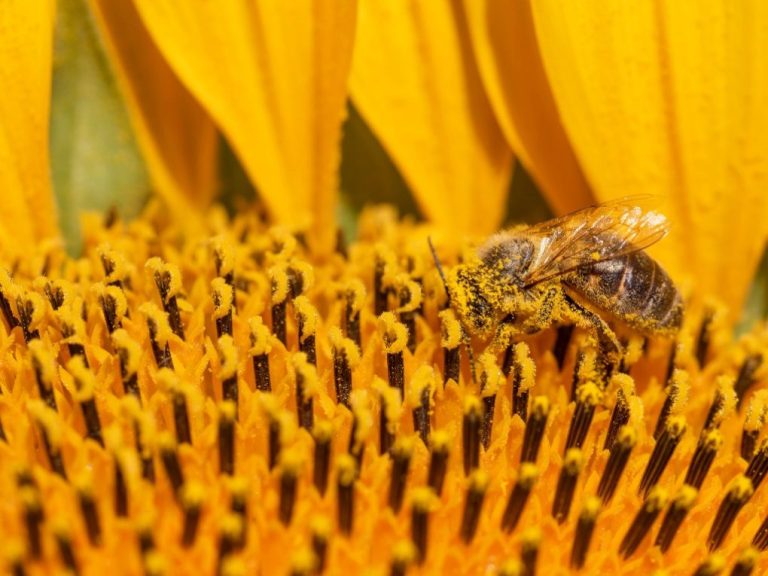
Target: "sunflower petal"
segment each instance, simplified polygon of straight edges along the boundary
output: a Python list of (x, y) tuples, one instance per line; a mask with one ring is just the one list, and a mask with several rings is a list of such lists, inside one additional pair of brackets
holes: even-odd
[(537, 182), (556, 212), (567, 213), (594, 202), (587, 183), (563, 128), (544, 70), (534, 30), (530, 5), (524, 2), (510, 2), (506, 0), (464, 0), (463, 5), (470, 33), (474, 53), (487, 95), (506, 139), (516, 156)]
[(316, 2), (309, 0), (294, 2), (251, 2), (244, 0), (221, 2), (176, 2), (169, 0), (135, 0), (145, 25), (172, 68), (214, 119), (231, 143), (276, 221), (298, 228), (309, 226), (312, 245), (321, 250), (332, 249), (336, 235), (334, 213), (336, 201), (341, 126), (345, 112), (346, 90), (356, 15), (356, 2)]
[(355, 105), (387, 151), (409, 185), (426, 217), (447, 230), (463, 233), (489, 233), (501, 223), (509, 184), (512, 158), (483, 91), (478, 71), (472, 57), (468, 33), (457, 2), (392, 2), (385, 0), (368, 0), (360, 4), (358, 31), (350, 81), (351, 94)]
[(55, 8), (53, 0), (29, 2), (25, 0), (7, 0), (0, 3), (0, 83), (0, 189), (3, 195), (3, 207), (0, 211), (0, 232), (6, 240), (3, 244), (7, 246), (9, 239), (13, 239), (19, 248), (44, 238), (57, 236), (56, 211), (52, 194), (48, 166), (48, 118), (51, 87), (52, 50)]
[(211, 119), (178, 79), (164, 59), (145, 28), (132, 0), (89, 0), (92, 11), (104, 36), (107, 50), (115, 67), (117, 79), (122, 89), (138, 141), (157, 190), (174, 211), (185, 210), (185, 214), (192, 214), (191, 207), (203, 208), (209, 204), (215, 193), (217, 146), (216, 129)]
[(737, 312), (755, 271), (768, 230), (768, 94), (768, 5), (759, 1), (733, 3), (722, 0), (705, 0), (701, 2), (562, 2), (546, 0), (531, 3), (544, 63), (563, 122), (589, 180), (600, 200), (646, 192), (660, 197), (673, 226), (672, 237), (659, 245), (655, 253), (675, 274), (695, 278), (698, 288), (727, 300)]

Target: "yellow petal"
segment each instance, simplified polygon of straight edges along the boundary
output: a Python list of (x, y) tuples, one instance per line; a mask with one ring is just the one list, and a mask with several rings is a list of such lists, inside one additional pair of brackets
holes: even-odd
[(9, 0), (0, 2), (0, 109), (0, 188), (3, 200), (0, 212), (0, 230), (5, 240), (4, 245), (14, 244), (20, 249), (38, 240), (58, 235), (55, 207), (50, 184), (48, 144), (48, 124), (51, 83), (53, 33), (55, 6), (52, 0), (29, 2), (25, 0)]
[(141, 21), (132, 0), (90, 0), (92, 11), (102, 33), (127, 105), (138, 141), (157, 190), (174, 211), (184, 210), (186, 215), (191, 213), (190, 207), (204, 207), (210, 203), (215, 191), (217, 140), (216, 129), (211, 119), (178, 79), (163, 57)]
[(346, 90), (355, 25), (356, 1), (318, 2), (310, 0), (283, 2), (253, 2), (245, 0), (229, 0), (225, 2), (177, 2), (169, 0), (134, 0), (144, 22), (161, 51), (179, 77), (207, 110), (227, 137), (270, 211), (278, 221), (294, 227), (310, 227), (310, 241), (316, 249), (327, 250), (333, 247), (336, 236), (334, 213), (337, 194), (337, 178), (341, 126), (345, 112)]
[(511, 168), (511, 156), (482, 88), (478, 71), (472, 57), (467, 30), (457, 2), (394, 2), (386, 0), (367, 0), (360, 3), (358, 28), (350, 82), (353, 102), (387, 151), (409, 185), (426, 217), (447, 230), (457, 233), (488, 233), (498, 226), (503, 215)]
[(672, 224), (672, 235), (658, 246), (656, 254), (679, 277), (694, 278), (698, 289), (725, 298), (737, 315), (762, 250), (768, 228), (768, 62), (768, 5), (758, 0), (736, 3), (725, 0), (706, 0), (699, 2), (563, 2), (548, 0), (531, 3), (544, 63), (565, 127), (595, 193), (601, 199), (648, 193), (659, 196)]
[(463, 5), (470, 33), (473, 50), (487, 95), (506, 140), (518, 159), (538, 183), (555, 212), (566, 213), (591, 204), (593, 199), (584, 176), (565, 133), (545, 73), (535, 34), (530, 6), (524, 2), (510, 2), (506, 0), (464, 0)]

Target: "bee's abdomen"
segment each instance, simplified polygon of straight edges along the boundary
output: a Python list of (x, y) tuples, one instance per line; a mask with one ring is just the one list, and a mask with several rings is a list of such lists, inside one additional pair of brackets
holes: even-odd
[(642, 250), (622, 257), (581, 267), (566, 277), (565, 284), (600, 309), (618, 317), (625, 322), (638, 329), (654, 332), (678, 330), (682, 321), (682, 298), (668, 274)]

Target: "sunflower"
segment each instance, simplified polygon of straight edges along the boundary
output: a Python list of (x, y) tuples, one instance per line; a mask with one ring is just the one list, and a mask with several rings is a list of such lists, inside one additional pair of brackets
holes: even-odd
[[(6, 201), (0, 217), (0, 459), (2, 557), (10, 573), (141, 574), (283, 574), (404, 573), (529, 574), (591, 573), (744, 574), (766, 571), (768, 440), (762, 436), (768, 412), (765, 365), (768, 331), (760, 321), (737, 338), (733, 334), (768, 235), (768, 113), (762, 104), (768, 85), (768, 15), (761, 3), (631, 4), (478, 1), (416, 2), (171, 2), (164, 0), (7, 1), (0, 4), (0, 126), (0, 178)], [(648, 249), (677, 282), (686, 304), (684, 322), (674, 336), (644, 335), (616, 325), (621, 354), (609, 357), (591, 330), (568, 323), (492, 347), (475, 336), (457, 300), (456, 270), (473, 269), (475, 245), (504, 224), (511, 198), (528, 175), (557, 215), (618, 197), (648, 195), (673, 225), (669, 237)], [(395, 199), (407, 188), (421, 218), (401, 218), (393, 208), (368, 203), (369, 188)], [(237, 176), (238, 168), (258, 200), (228, 199), (229, 211), (212, 202)], [(339, 233), (339, 213), (355, 212), (354, 238)]]

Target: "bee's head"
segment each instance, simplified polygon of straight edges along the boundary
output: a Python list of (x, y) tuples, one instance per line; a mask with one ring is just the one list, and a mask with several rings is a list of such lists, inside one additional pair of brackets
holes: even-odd
[(533, 255), (533, 245), (529, 239), (518, 236), (513, 236), (507, 233), (500, 233), (490, 238), (478, 251), (478, 257), (486, 267), (505, 281), (520, 285), (524, 275), (531, 263)]
[(483, 338), (489, 337), (497, 322), (499, 308), (496, 296), (492, 287), (492, 281), (488, 269), (481, 263), (459, 265), (449, 272), (446, 282), (451, 305), (462, 323), (470, 334)]

